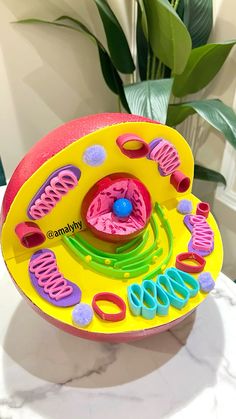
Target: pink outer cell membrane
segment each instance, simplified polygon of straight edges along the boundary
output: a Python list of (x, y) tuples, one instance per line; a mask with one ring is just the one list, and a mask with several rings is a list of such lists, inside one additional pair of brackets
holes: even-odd
[(86, 339), (103, 342), (122, 343), (140, 340), (151, 336), (160, 333), (162, 333), (177, 325), (196, 310), (193, 310), (179, 318), (173, 321), (160, 326), (155, 327), (147, 329), (136, 331), (131, 331), (120, 333), (101, 333), (91, 332), (77, 328), (68, 324), (63, 323), (41, 311), (41, 310), (29, 301), (29, 302), (34, 310), (50, 323), (64, 331), (73, 335)]
[(34, 145), (31, 149), (25, 156), (19, 164), (9, 182), (4, 196), (0, 221), (0, 229), (4, 222), (11, 205), (17, 193), (22, 186), (42, 164), (75, 141), (90, 133), (105, 127), (128, 122), (146, 122), (158, 124), (158, 122), (140, 116), (134, 115), (115, 113), (105, 113), (101, 114), (90, 115), (73, 120), (55, 129), (48, 134)]
[(55, 318), (50, 316), (44, 312), (29, 299), (18, 286), (13, 277), (12, 278), (15, 285), (21, 295), (26, 298), (27, 301), (33, 309), (35, 311), (43, 318), (49, 322), (53, 325), (66, 332), (79, 337), (95, 341), (119, 343), (132, 341), (139, 340), (146, 338), (155, 334), (164, 332), (178, 324), (195, 311), (193, 310), (179, 318), (173, 321), (160, 326), (155, 327), (136, 331), (130, 331), (119, 333), (104, 333), (90, 332), (86, 330), (78, 328), (72, 325), (66, 324), (60, 321)]
[[(113, 235), (119, 234), (120, 235), (128, 235), (144, 228), (148, 217), (146, 209), (146, 205), (138, 185), (133, 179), (128, 179), (124, 178), (118, 180), (100, 192), (98, 194), (92, 201), (87, 211), (86, 218), (87, 223), (92, 226), (97, 230), (101, 232)], [(115, 201), (121, 198), (125, 198), (131, 201), (133, 208), (132, 214), (126, 218), (119, 218), (112, 212), (112, 208)]]

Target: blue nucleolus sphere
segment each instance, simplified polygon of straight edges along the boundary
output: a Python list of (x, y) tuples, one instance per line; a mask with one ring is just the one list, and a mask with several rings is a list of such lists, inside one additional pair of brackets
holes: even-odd
[(125, 198), (121, 198), (119, 199), (118, 199), (114, 202), (112, 210), (115, 215), (120, 218), (127, 217), (130, 215), (133, 210), (133, 208), (132, 204), (130, 200)]

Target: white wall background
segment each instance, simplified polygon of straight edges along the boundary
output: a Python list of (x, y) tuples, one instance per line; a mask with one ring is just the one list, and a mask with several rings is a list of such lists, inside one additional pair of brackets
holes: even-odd
[[(116, 97), (106, 88), (101, 74), (96, 46), (82, 34), (65, 29), (46, 26), (10, 24), (15, 20), (32, 16), (49, 20), (65, 14), (80, 18), (105, 44), (105, 36), (96, 8), (91, 0), (0, 0), (0, 41), (1, 45), (0, 64), (0, 87), (1, 91), (0, 118), (0, 152), (8, 179), (18, 162), (34, 143), (52, 129), (73, 118), (88, 114), (118, 110)], [(236, 240), (236, 222), (234, 230), (232, 226), (236, 216), (236, 204), (231, 216), (231, 225), (226, 225), (228, 207), (219, 210), (215, 197), (215, 187), (209, 183), (196, 182), (195, 191), (198, 196), (211, 202), (223, 232), (226, 255), (225, 272), (236, 278), (236, 263), (234, 255), (234, 244)], [(195, 134), (197, 141), (196, 158), (203, 164), (213, 169), (220, 170), (225, 147), (225, 142), (222, 136), (212, 129), (204, 127), (204, 135), (199, 136), (198, 125), (191, 124), (186, 131), (186, 138), (191, 142)], [(235, 24), (236, 6), (235, 0), (213, 0), (215, 25), (211, 38), (213, 42), (236, 38), (236, 28)], [(223, 68), (204, 93), (211, 97), (218, 97), (231, 107), (235, 98), (236, 46)], [(132, 0), (110, 0), (109, 2), (121, 21), (129, 40), (132, 34)]]
[[(7, 177), (11, 175), (17, 163), (35, 142), (52, 129), (71, 119), (84, 115), (101, 112), (118, 111), (116, 97), (106, 88), (101, 74), (96, 46), (84, 35), (71, 30), (39, 25), (19, 25), (9, 23), (22, 18), (33, 17), (51, 20), (65, 14), (81, 19), (105, 44), (105, 38), (97, 10), (91, 0), (0, 0), (0, 41), (1, 45), (0, 66), (0, 84), (1, 94), (0, 117), (0, 150)], [(119, 17), (124, 23), (126, 34), (130, 39), (130, 1), (112, 0), (112, 6)]]
[[(230, 179), (232, 172), (236, 166), (236, 153), (231, 146), (227, 144), (227, 151), (225, 141), (222, 135), (212, 128), (204, 124), (204, 133), (201, 137), (197, 147), (196, 158), (200, 163), (210, 168), (220, 171), (225, 175), (228, 185), (225, 191), (223, 187), (216, 188), (215, 184), (207, 182), (195, 181), (194, 192), (201, 199), (210, 202), (215, 217), (219, 225), (222, 236), (224, 248), (224, 259), (223, 270), (231, 279), (236, 279), (236, 261), (235, 254), (236, 232), (236, 199), (230, 199), (232, 204), (229, 206), (225, 198), (225, 193), (231, 198), (234, 186)], [(210, 98), (218, 97), (228, 105), (233, 107), (236, 112), (236, 47), (234, 47), (223, 67), (204, 93)], [(218, 42), (229, 39), (236, 39), (236, 22), (235, 18), (236, 10), (236, 4), (235, 0), (213, 0), (214, 6), (214, 27), (211, 37), (212, 42)], [(227, 152), (224, 159), (224, 165), (222, 162), (225, 152)], [(235, 185), (236, 183), (236, 172), (235, 174)]]
[[(218, 98), (224, 101), (227, 105), (232, 106), (234, 100), (236, 85), (236, 46), (231, 52), (224, 65), (218, 74), (204, 91), (204, 97), (208, 96), (210, 98)], [(236, 10), (236, 4), (235, 0), (213, 0), (214, 8), (214, 25), (210, 40), (212, 42), (219, 42), (236, 38), (236, 22), (235, 18)], [(224, 151), (225, 142), (223, 136), (214, 129), (204, 125), (204, 134), (197, 151), (197, 159), (203, 164), (214, 169), (221, 170), (222, 155)]]

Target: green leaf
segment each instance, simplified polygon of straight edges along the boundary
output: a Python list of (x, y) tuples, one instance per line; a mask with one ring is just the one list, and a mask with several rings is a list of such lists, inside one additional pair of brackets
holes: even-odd
[(123, 82), (120, 76), (112, 62), (110, 57), (104, 47), (101, 43), (81, 22), (76, 19), (72, 18), (68, 16), (62, 16), (55, 20), (58, 22), (69, 22), (70, 26), (75, 25), (71, 29), (78, 27), (78, 29), (83, 28), (83, 31), (87, 30), (96, 42), (98, 49), (102, 73), (105, 81), (110, 90), (119, 95), (122, 104), (126, 111), (130, 113), (129, 109), (124, 92)]
[(176, 105), (169, 104), (166, 124), (169, 126), (174, 127), (181, 123), (183, 121), (189, 116), (196, 113), (196, 111), (190, 106), (188, 106), (188, 101), (187, 103), (181, 104), (174, 104)]
[(125, 93), (128, 104), (131, 111), (134, 114), (150, 118), (158, 121), (165, 124), (166, 120), (168, 105), (172, 87), (173, 79), (164, 79), (160, 80), (151, 80), (125, 86)]
[[(182, 21), (183, 21), (184, 17), (184, 16), (185, 0), (180, 0), (178, 4), (178, 6), (176, 10), (177, 13)], [(170, 0), (169, 1), (170, 3)]]
[(6, 179), (3, 167), (1, 157), (0, 159), (0, 186), (6, 185)]
[(236, 42), (236, 39), (231, 41), (227, 41), (223, 43), (213, 44), (209, 44), (193, 49), (191, 53), (187, 64), (182, 74), (176, 75), (174, 79), (173, 90), (174, 95), (178, 97), (184, 96), (188, 94), (197, 92), (207, 85), (216, 75), (224, 63), (233, 46)]
[(128, 104), (125, 96), (123, 83), (116, 69), (112, 63), (110, 58), (107, 52), (101, 48), (99, 46), (98, 48), (100, 60), (100, 63), (104, 79), (107, 85), (114, 93), (119, 95), (121, 102), (123, 106), (127, 112), (130, 112)]
[(138, 2), (137, 6), (138, 8), (138, 12), (136, 26), (136, 34), (137, 56), (138, 66), (140, 78), (142, 80), (146, 80), (147, 76), (147, 71), (148, 49), (148, 43), (144, 34), (142, 24), (142, 11), (140, 6)]
[(133, 60), (126, 37), (122, 28), (115, 15), (106, 0), (94, 0), (99, 12), (102, 21), (106, 36), (108, 47), (111, 57), (113, 63), (119, 72), (129, 74), (134, 71), (135, 67)]
[(144, 0), (137, 0), (138, 6), (139, 7), (140, 7), (142, 15), (141, 16), (141, 21), (143, 32), (147, 40), (148, 40), (148, 30), (147, 21), (144, 5)]
[(52, 25), (57, 27), (61, 27), (74, 30), (84, 34), (88, 36), (94, 42), (95, 42), (98, 48), (99, 55), (101, 68), (104, 79), (107, 85), (113, 93), (118, 94), (120, 97), (122, 104), (127, 111), (129, 111), (128, 105), (125, 97), (124, 92), (123, 83), (116, 69), (113, 64), (109, 55), (99, 40), (86, 26), (76, 19), (72, 18), (68, 16), (61, 16), (54, 21), (48, 21), (37, 19), (26, 19), (18, 21), (17, 23), (38, 24), (47, 24)]
[(221, 183), (223, 183), (226, 187), (226, 180), (223, 175), (218, 172), (211, 169), (209, 169), (197, 164), (195, 164), (194, 167), (194, 178), (197, 179), (214, 182)]
[(167, 124), (171, 126), (177, 125), (190, 115), (196, 112), (211, 125), (223, 134), (228, 142), (236, 149), (236, 115), (233, 110), (218, 99), (210, 99), (208, 100), (204, 100), (194, 101), (183, 103), (176, 105), (170, 105), (168, 111)]
[(93, 39), (96, 43), (98, 48), (99, 55), (101, 68), (104, 79), (107, 85), (110, 89), (112, 91), (116, 94), (120, 95), (124, 101), (124, 106), (128, 111), (127, 103), (125, 99), (124, 91), (123, 87), (123, 83), (116, 69), (113, 64), (109, 55), (101, 43), (81, 22), (76, 19), (72, 18), (68, 16), (62, 16), (58, 18), (57, 17), (56, 22), (66, 23), (70, 29), (74, 29), (78, 28), (79, 30), (82, 28), (84, 32), (88, 33)]
[(183, 21), (188, 29), (192, 40), (192, 48), (198, 47), (207, 43), (210, 33), (212, 29), (213, 19), (213, 11), (212, 0), (183, 0), (184, 4), (184, 10)]
[(176, 74), (182, 73), (187, 62), (191, 51), (191, 39), (186, 27), (183, 23), (174, 9), (167, 0), (143, 0), (147, 17), (149, 40), (154, 53), (158, 58)]
[[(34, 18), (23, 19), (13, 23), (28, 24), (47, 24), (59, 27), (63, 27), (76, 30), (87, 35), (94, 41), (100, 43), (98, 39), (93, 34), (86, 26), (77, 20), (68, 16), (62, 16), (60, 17), (54, 21), (50, 21)], [(63, 23), (63, 21), (68, 21), (70, 24)]]

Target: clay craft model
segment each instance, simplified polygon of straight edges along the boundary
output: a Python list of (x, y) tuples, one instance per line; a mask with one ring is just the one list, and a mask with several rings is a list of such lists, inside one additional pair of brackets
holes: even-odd
[(191, 192), (192, 188), (194, 164), (192, 153), (185, 139), (174, 129), (146, 118), (133, 115), (111, 113), (86, 116), (67, 123), (48, 134), (31, 149), (17, 167), (8, 184), (3, 201), (1, 215), (1, 243), (3, 256), (9, 272), (17, 288), (34, 310), (54, 325), (77, 336), (95, 340), (118, 342), (141, 338), (164, 331), (178, 323), (195, 310), (213, 288), (222, 265), (223, 253), (220, 233), (207, 203), (199, 201)]

